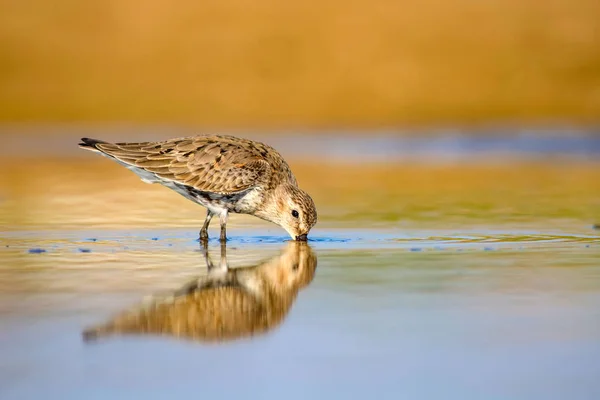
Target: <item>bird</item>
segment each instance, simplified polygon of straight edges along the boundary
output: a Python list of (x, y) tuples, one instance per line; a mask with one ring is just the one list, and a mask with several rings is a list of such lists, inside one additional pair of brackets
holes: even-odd
[(159, 335), (201, 342), (224, 342), (266, 333), (281, 324), (290, 310), (300, 290), (312, 282), (317, 266), (317, 257), (307, 242), (288, 241), (279, 255), (257, 265), (230, 269), (226, 257), (226, 244), (221, 244), (221, 262), (215, 266), (208, 255), (207, 246), (204, 250), (208, 273), (190, 281), (171, 293), (157, 294), (111, 317), (107, 321), (84, 329), (82, 333), (83, 340), (88, 343), (115, 335)]
[(160, 183), (192, 201), (207, 208), (207, 215), (198, 236), (201, 241), (208, 241), (208, 229), (213, 216), (218, 216), (220, 221), (220, 241), (227, 241), (226, 226), (229, 213), (248, 214), (279, 225), (295, 240), (306, 241), (308, 233), (317, 222), (317, 211), (314, 201), (307, 192), (299, 188), (297, 180), (284, 158), (272, 147), (264, 143), (229, 135), (213, 135), (209, 134), (168, 139), (163, 141), (112, 143), (90, 138), (82, 138), (79, 147), (105, 156), (134, 172), (146, 183)]

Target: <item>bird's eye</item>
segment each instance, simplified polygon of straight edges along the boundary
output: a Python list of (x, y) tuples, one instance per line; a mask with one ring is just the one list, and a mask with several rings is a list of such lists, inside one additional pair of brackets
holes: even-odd
[(298, 218), (299, 216), (299, 214), (297, 210), (292, 210), (292, 212), (291, 213), (294, 218)]

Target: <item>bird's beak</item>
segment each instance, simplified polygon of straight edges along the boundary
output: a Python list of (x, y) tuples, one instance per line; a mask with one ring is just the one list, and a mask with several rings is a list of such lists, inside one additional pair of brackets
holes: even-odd
[(295, 240), (298, 241), (307, 241), (307, 234), (304, 234), (296, 236)]

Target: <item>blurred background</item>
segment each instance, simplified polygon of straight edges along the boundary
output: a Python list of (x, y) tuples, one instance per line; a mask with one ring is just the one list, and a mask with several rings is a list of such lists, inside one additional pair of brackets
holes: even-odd
[(216, 128), (356, 128), (465, 125), (499, 123), (585, 125), (598, 122), (600, 111), (600, 2), (593, 0), (431, 0), (282, 2), (274, 0), (182, 1), (97, 0), (85, 1), (2, 0), (0, 14), (0, 121), (6, 123), (114, 123), (186, 125)]
[[(463, 217), (481, 209), (509, 218), (514, 214), (533, 215), (533, 205), (503, 206), (504, 196), (522, 196), (528, 202), (532, 190), (554, 190), (552, 215), (574, 215), (592, 221), (599, 193), (596, 164), (600, 150), (600, 2), (593, 0), (469, 0), (281, 2), (272, 0), (186, 1), (129, 0), (77, 1), (3, 0), (0, 7), (0, 153), (6, 166), (0, 173), (1, 213), (13, 228), (41, 218), (35, 212), (54, 215), (62, 225), (71, 220), (75, 206), (98, 202), (96, 210), (114, 209), (115, 193), (122, 191), (118, 204), (130, 206), (132, 213), (142, 207), (131, 193), (143, 193), (146, 209), (152, 208), (151, 196), (166, 196), (159, 210), (187, 210), (196, 217), (200, 210), (177, 195), (142, 185), (134, 175), (115, 164), (78, 149), (75, 144), (82, 135), (115, 141), (155, 140), (209, 132), (232, 133), (264, 141), (274, 146), (290, 161), (303, 186), (314, 193), (324, 222), (343, 217), (395, 221), (413, 218), (438, 218), (440, 210)], [(347, 191), (348, 206), (342, 209), (330, 198), (332, 189)], [(476, 196), (490, 196), (483, 204), (469, 206)], [(95, 199), (81, 198), (84, 187)], [(488, 185), (488, 195), (482, 194), (481, 185)], [(460, 207), (452, 202), (454, 192)], [(64, 215), (58, 212), (66, 204)]]

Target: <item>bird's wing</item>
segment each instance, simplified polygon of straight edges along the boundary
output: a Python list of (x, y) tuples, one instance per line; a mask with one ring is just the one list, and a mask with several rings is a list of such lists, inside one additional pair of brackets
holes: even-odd
[(270, 164), (246, 142), (238, 142), (214, 136), (175, 139), (159, 142), (123, 143), (108, 143), (90, 139), (82, 139), (81, 147), (99, 151), (116, 159), (127, 166), (142, 169), (153, 174), (161, 180), (172, 181), (203, 191), (226, 194), (234, 193), (246, 190), (259, 183), (270, 171)]

